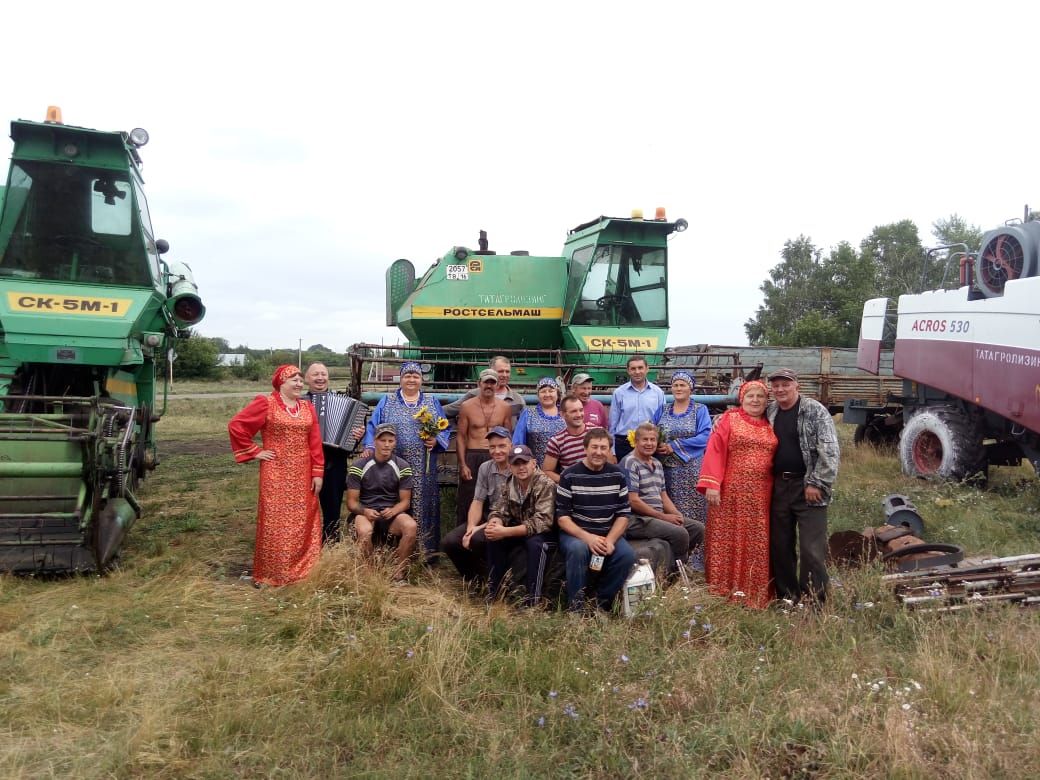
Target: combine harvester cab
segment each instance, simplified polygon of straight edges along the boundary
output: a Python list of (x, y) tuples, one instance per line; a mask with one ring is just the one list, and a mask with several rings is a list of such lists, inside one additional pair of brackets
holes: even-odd
[[(489, 250), (486, 235), (482, 230), (478, 250), (455, 246), (416, 280), (414, 267), (409, 260), (397, 260), (387, 271), (387, 325), (399, 327), (409, 341), (399, 358), (414, 358), (429, 363), (427, 379), (433, 386), (448, 391), (468, 388), (491, 353), (508, 355), (526, 373), (554, 371), (565, 376), (581, 370), (591, 374), (597, 385), (613, 385), (625, 379), (625, 358), (632, 353), (663, 353), (668, 334), (667, 245), (670, 234), (687, 229), (686, 220), (668, 221), (660, 208), (655, 219), (600, 217), (569, 230), (562, 256), (532, 256), (523, 251), (501, 255)], [(355, 345), (355, 358), (364, 347), (380, 349), (374, 345)]]
[(940, 479), (983, 478), (989, 465), (1019, 465), (1024, 456), (1040, 469), (1040, 275), (1040, 222), (1028, 221), (988, 232), (979, 251), (962, 257), (959, 289), (901, 295), (895, 312), (885, 297), (865, 302), (858, 355), (858, 367), (876, 374), (882, 347), (894, 348), (894, 374), (904, 380), (903, 394), (895, 400), (902, 404), (903, 427), (900, 437), (900, 456), (905, 474)]
[(126, 533), (141, 512), (135, 493), (137, 484), (156, 463), (153, 428), (162, 411), (156, 405), (156, 372), (176, 339), (205, 314), (190, 269), (185, 264), (167, 264), (160, 256), (169, 246), (154, 237), (143, 192), (138, 149), (149, 140), (145, 131), (103, 132), (61, 124), (60, 112), (52, 107), (44, 124), (17, 120), (10, 125), (14, 147), (5, 189), (0, 190), (0, 570), (15, 572), (67, 572), (101, 570), (110, 564)]

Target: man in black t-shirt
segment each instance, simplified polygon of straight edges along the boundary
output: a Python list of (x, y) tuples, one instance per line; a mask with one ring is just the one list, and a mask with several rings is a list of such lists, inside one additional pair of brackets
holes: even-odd
[(795, 602), (805, 597), (818, 605), (825, 600), (828, 578), (826, 566), (827, 549), (827, 509), (840, 460), (840, 452), (833, 420), (827, 408), (814, 399), (800, 396), (797, 375), (791, 368), (780, 368), (770, 374), (769, 378), (775, 401), (769, 404), (766, 413), (779, 443), (774, 455), (770, 521), (770, 559), (777, 597)]
[(347, 508), (353, 513), (358, 542), (363, 554), (368, 558), (373, 550), (373, 535), (384, 538), (388, 535), (400, 537), (396, 552), (398, 562), (393, 577), (395, 581), (404, 581), (409, 558), (415, 550), (417, 534), (417, 522), (405, 511), (410, 507), (413, 477), (412, 470), (407, 461), (394, 455), (396, 440), (396, 427), (388, 423), (376, 426), (374, 451), (372, 455), (358, 459), (349, 468), (347, 482)]

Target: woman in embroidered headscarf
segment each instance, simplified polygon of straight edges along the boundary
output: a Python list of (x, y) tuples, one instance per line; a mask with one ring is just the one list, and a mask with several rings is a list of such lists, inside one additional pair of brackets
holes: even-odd
[(765, 607), (773, 596), (769, 559), (769, 526), (773, 455), (777, 446), (777, 440), (765, 416), (767, 389), (763, 382), (755, 380), (742, 385), (739, 392), (740, 407), (728, 410), (719, 417), (709, 439), (696, 489), (705, 495), (708, 506), (708, 521), (706, 531), (706, 579), (711, 593), (757, 608)]
[(702, 460), (711, 430), (711, 417), (706, 406), (693, 401), (691, 396), (695, 385), (694, 377), (687, 371), (679, 370), (672, 373), (670, 390), (674, 400), (666, 404), (654, 420), (664, 433), (664, 442), (657, 448), (657, 456), (663, 464), (667, 493), (683, 516), (704, 523), (707, 515), (705, 499), (696, 489), (700, 474)]
[[(257, 524), (252, 581), (257, 585), (283, 586), (305, 578), (319, 557), (321, 548), (322, 520), (318, 494), (321, 490), (324, 461), (319, 423), (311, 403), (301, 398), (304, 388), (303, 376), (295, 365), (281, 365), (271, 378), (274, 391), (268, 395), (259, 395), (229, 422), (228, 429), (235, 459), (239, 463), (260, 460)], [(263, 447), (258, 446), (253, 440), (257, 433), (261, 434)]]
[(512, 439), (513, 445), (526, 445), (531, 449), (538, 467), (542, 466), (550, 437), (566, 428), (566, 424), (558, 408), (559, 390), (556, 380), (550, 377), (542, 377), (537, 384), (538, 405), (534, 407), (526, 407), (520, 415), (513, 433)]
[[(422, 392), (422, 371), (418, 362), (408, 361), (401, 365), (400, 388), (392, 393), (387, 393), (378, 403), (368, 423), (364, 441), (365, 455), (373, 452), (376, 426), (386, 423), (395, 424), (397, 433), (395, 454), (407, 460), (413, 472), (412, 504), (411, 513), (419, 525), (419, 536), (427, 556), (437, 553), (440, 545), (440, 501), (437, 477), (437, 455), (448, 448), (450, 436), (450, 429), (437, 397)], [(430, 422), (423, 424), (422, 417), (427, 417)]]

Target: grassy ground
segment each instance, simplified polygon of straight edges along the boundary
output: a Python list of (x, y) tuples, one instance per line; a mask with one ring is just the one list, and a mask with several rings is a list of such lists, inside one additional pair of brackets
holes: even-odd
[[(232, 463), (223, 429), (227, 419), (243, 400), (174, 401), (159, 429), (166, 456), (145, 487), (145, 515), (130, 537), (119, 570), (104, 578), (0, 579), (0, 775), (7, 777), (546, 777), (604, 777), (1028, 777), (1039, 764), (1040, 616), (1008, 608), (938, 617), (904, 612), (882, 591), (875, 571), (845, 572), (823, 616), (750, 611), (719, 603), (698, 586), (666, 590), (651, 620), (575, 620), (561, 614), (526, 614), (468, 599), (450, 571), (417, 572), (413, 587), (392, 589), (385, 572), (360, 566), (348, 544), (326, 553), (310, 581), (278, 591), (255, 591), (238, 577), (250, 564), (257, 470)], [(834, 530), (881, 523), (880, 499), (889, 492), (908, 493), (925, 516), (930, 538), (961, 543), (972, 553), (1022, 553), (1040, 550), (1040, 483), (1022, 470), (996, 470), (988, 491), (904, 480), (893, 459), (848, 447), (831, 519)]]

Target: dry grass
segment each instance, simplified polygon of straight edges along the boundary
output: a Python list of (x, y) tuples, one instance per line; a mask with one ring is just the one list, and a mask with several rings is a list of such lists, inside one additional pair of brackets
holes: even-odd
[[(238, 578), (250, 561), (256, 471), (232, 464), (222, 426), (242, 400), (215, 400), (175, 404), (159, 429), (168, 454), (146, 488), (146, 515), (132, 533), (121, 569), (104, 578), (0, 579), (0, 774), (6, 777), (560, 777), (676, 776), (771, 777), (1028, 777), (1040, 763), (1036, 682), (1040, 677), (1040, 617), (1010, 608), (940, 617), (905, 613), (884, 596), (875, 571), (845, 572), (824, 615), (746, 611), (711, 599), (702, 588), (666, 590), (649, 621), (575, 620), (561, 614), (520, 613), (467, 598), (447, 570), (415, 571), (413, 587), (392, 589), (386, 571), (361, 564), (349, 544), (327, 552), (309, 581), (287, 589), (256, 591)], [(841, 488), (831, 516), (836, 529), (880, 523), (880, 499), (887, 492), (907, 492), (918, 505), (934, 538), (958, 541), (975, 553), (1036, 551), (1039, 484), (1016, 471), (997, 471), (987, 492), (906, 481), (891, 459), (847, 448)]]

